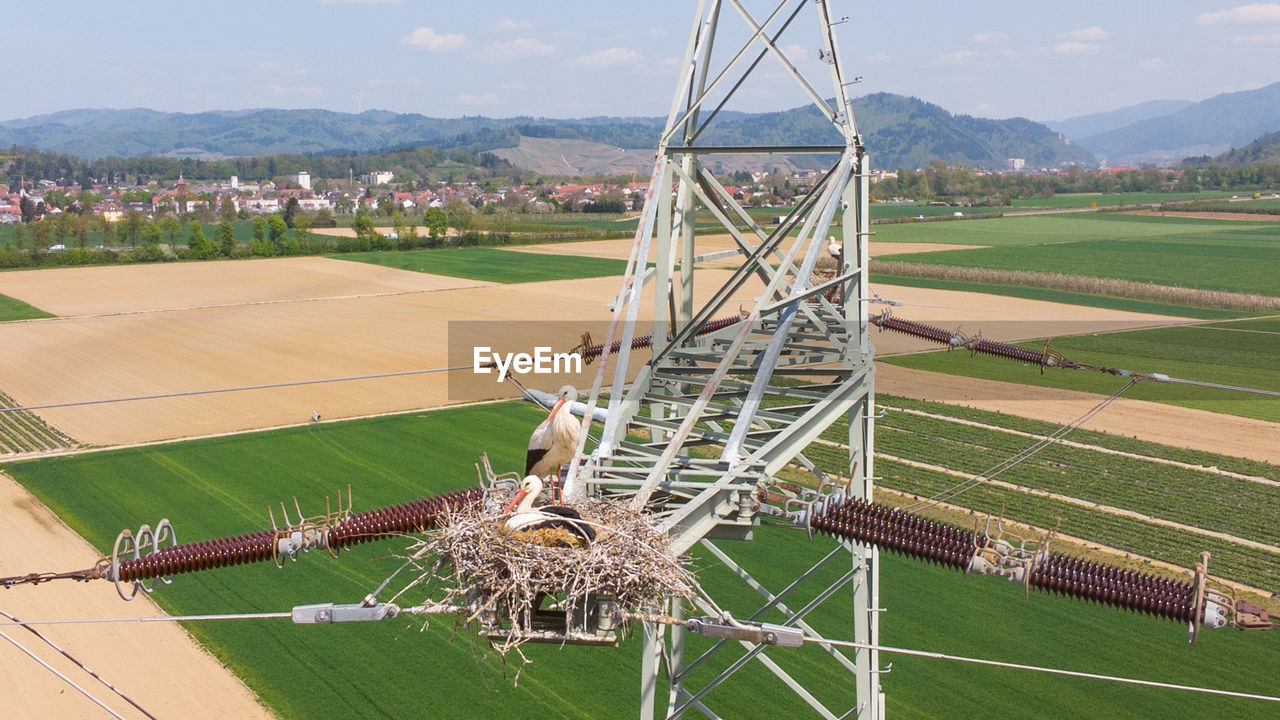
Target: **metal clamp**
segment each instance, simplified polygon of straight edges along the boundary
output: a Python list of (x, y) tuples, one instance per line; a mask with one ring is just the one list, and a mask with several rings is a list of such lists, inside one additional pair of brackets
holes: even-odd
[(393, 603), (379, 603), (369, 606), (361, 604), (345, 604), (324, 603), (320, 604), (294, 606), (290, 617), (295, 624), (326, 624), (346, 622), (376, 621), (396, 617), (401, 609)]
[(703, 636), (721, 638), (765, 645), (773, 645), (785, 647), (799, 647), (804, 645), (804, 632), (799, 628), (767, 623), (737, 621), (726, 613), (720, 618), (706, 617), (689, 619), (684, 623), (687, 630)]

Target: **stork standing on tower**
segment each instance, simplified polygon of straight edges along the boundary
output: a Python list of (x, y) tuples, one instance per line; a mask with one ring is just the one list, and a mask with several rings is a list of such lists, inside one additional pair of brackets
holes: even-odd
[(532, 433), (528, 446), (525, 475), (542, 478), (554, 475), (552, 481), (553, 495), (558, 495), (559, 489), (558, 475), (560, 467), (571, 460), (577, 448), (580, 424), (565, 405), (577, 400), (577, 390), (567, 384), (558, 391), (557, 399), (548, 416)]

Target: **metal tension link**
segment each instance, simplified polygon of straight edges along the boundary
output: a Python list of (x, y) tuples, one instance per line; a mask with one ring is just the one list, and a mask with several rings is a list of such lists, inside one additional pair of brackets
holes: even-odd
[(775, 624), (738, 621), (726, 615), (722, 618), (705, 617), (688, 619), (685, 623), (686, 629), (699, 635), (736, 640), (757, 644), (791, 647), (799, 647), (804, 645), (804, 635), (802, 629)]
[(336, 605), (332, 603), (294, 606), (290, 617), (295, 624), (325, 624), (343, 622), (375, 621), (396, 617), (401, 609), (393, 603), (380, 603), (370, 606), (359, 604), (350, 604)]

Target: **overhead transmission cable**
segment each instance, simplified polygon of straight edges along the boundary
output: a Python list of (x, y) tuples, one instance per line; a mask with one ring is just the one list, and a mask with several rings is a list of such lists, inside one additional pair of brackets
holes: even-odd
[[(1021, 670), (1155, 688), (1271, 702), (1280, 702), (1280, 696), (1275, 696), (1171, 683), (1127, 677), (1002, 661), (921, 650), (835, 639), (805, 633), (803, 642), (878, 651), (886, 653)], [(292, 618), (293, 612), (268, 612), (260, 613), (138, 617), (130, 618), (75, 619), (14, 622), (0, 622), (0, 626), (105, 623), (211, 621), (271, 619)], [(632, 618), (653, 622), (686, 625), (686, 620), (636, 613)], [(439, 612), (453, 612), (459, 608), (441, 607)]]
[(1099, 413), (1106, 407), (1139, 382), (1139, 378), (1134, 378), (1088, 411), (1039, 441), (981, 473), (975, 475), (971, 478), (939, 492), (929, 498), (910, 505), (904, 510), (915, 511), (928, 508), (951, 499), (974, 487), (995, 477), (1028, 459), (1045, 448), (1055, 443)]
[(1280, 697), (1210, 688), (1170, 683), (1118, 676), (1015, 663), (926, 651), (841, 640), (836, 640), (806, 635), (803, 641), (808, 642), (870, 650), (888, 653), (1006, 668), (1150, 687), (1161, 689), (1168, 689), (1271, 702), (1280, 702)]
[[(28, 623), (24, 623), (1, 609), (0, 614), (9, 619), (9, 623), (0, 623), (0, 625), (22, 626), (50, 647), (57, 651), (64, 657), (118, 696), (152, 720), (157, 720), (155, 715), (150, 714), (147, 710), (102, 677), (56, 643), (39, 632)], [(125, 720), (124, 716), (115, 711), (76, 682), (47, 662), (30, 649), (0, 629), (0, 636), (55, 675), (98, 706), (120, 720)]]
[(277, 388), (405, 376), (469, 369), (473, 369), (473, 364), (435, 368), (398, 371), (341, 377), (294, 381), (244, 386), (175, 392), (92, 400), (55, 403), (28, 406), (0, 407), (0, 413), (49, 409), (180, 397)]

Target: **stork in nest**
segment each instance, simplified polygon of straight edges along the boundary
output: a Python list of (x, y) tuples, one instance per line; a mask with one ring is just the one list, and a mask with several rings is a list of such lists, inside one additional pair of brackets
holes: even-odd
[(509, 535), (541, 545), (585, 548), (596, 540), (596, 532), (589, 520), (584, 519), (578, 511), (572, 507), (557, 505), (543, 505), (534, 509), (534, 503), (543, 489), (542, 479), (535, 475), (528, 475), (520, 484), (519, 489), (505, 511), (510, 515), (503, 524), (504, 531)]

